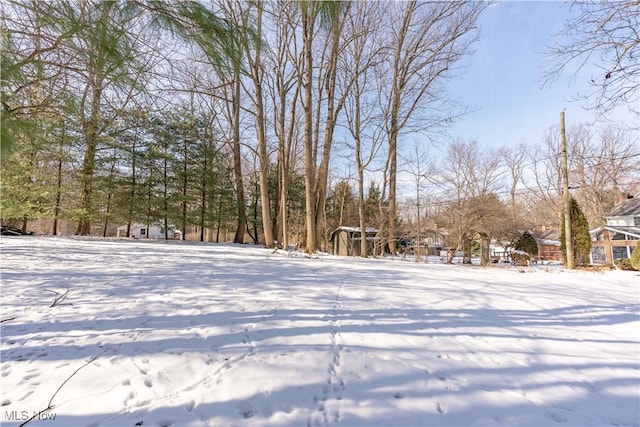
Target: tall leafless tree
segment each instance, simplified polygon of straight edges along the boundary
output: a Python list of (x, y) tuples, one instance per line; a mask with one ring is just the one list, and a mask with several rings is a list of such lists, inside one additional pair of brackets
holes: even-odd
[(344, 57), (340, 66), (345, 80), (350, 80), (350, 89), (346, 98), (345, 117), (346, 125), (353, 142), (352, 148), (355, 155), (358, 191), (358, 200), (359, 222), (361, 232), (360, 253), (361, 257), (367, 257), (367, 242), (364, 237), (367, 226), (365, 219), (365, 211), (364, 174), (367, 167), (372, 163), (381, 147), (384, 134), (380, 125), (380, 91), (376, 84), (376, 66), (382, 55), (382, 50), (380, 32), (381, 28), (380, 24), (383, 10), (379, 2), (359, 2), (353, 5), (347, 18), (346, 35), (352, 40), (345, 48), (347, 53)]
[(475, 38), (476, 20), (487, 4), (479, 2), (445, 2), (423, 3), (414, 0), (390, 4), (388, 9), (394, 12), (389, 20), (390, 42), (388, 95), (385, 107), (385, 122), (388, 142), (389, 188), (389, 209), (388, 234), (390, 251), (395, 254), (395, 242), (397, 214), (397, 160), (398, 144), (403, 133), (409, 130), (426, 132), (446, 120), (446, 97), (441, 85), (455, 63), (468, 53)]

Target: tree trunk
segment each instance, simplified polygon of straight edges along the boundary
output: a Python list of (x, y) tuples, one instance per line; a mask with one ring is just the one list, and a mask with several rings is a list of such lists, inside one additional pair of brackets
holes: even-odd
[(241, 83), (239, 74), (236, 74), (236, 78), (234, 83), (233, 112), (233, 149), (234, 175), (236, 191), (237, 215), (237, 221), (236, 230), (234, 238), (234, 243), (244, 243), (244, 237), (246, 230), (246, 209), (241, 159), (240, 130), (240, 93)]
[(313, 145), (312, 97), (313, 69), (313, 63), (312, 42), (314, 30), (314, 21), (315, 17), (313, 11), (309, 10), (314, 6), (310, 3), (303, 6), (302, 20), (304, 63), (304, 70), (302, 78), (303, 91), (304, 131), (305, 199), (306, 213), (306, 253), (312, 253), (317, 250), (316, 231), (316, 206), (314, 194), (315, 174), (315, 161)]
[(336, 107), (336, 82), (339, 46), (341, 30), (341, 17), (337, 16), (332, 22), (331, 35), (331, 48), (329, 61), (326, 67), (327, 78), (325, 79), (327, 83), (324, 87), (326, 91), (326, 101), (327, 105), (326, 114), (322, 158), (318, 170), (318, 175), (315, 183), (316, 213), (316, 242), (320, 244), (323, 250), (326, 250), (326, 195), (328, 180), (330, 156), (337, 115), (340, 109), (340, 103)]
[(481, 242), (481, 257), (480, 261), (481, 265), (485, 266), (489, 264), (490, 262), (490, 243), (491, 239), (490, 236), (486, 235), (482, 235)]
[[(263, 79), (262, 75), (263, 71), (261, 61), (261, 48), (260, 43), (256, 49), (255, 57), (251, 69), (252, 76), (255, 87), (256, 121), (257, 127), (258, 153), (260, 164), (259, 170), (260, 178), (260, 187), (261, 209), (265, 246), (271, 249), (274, 245), (274, 241), (270, 209), (270, 201), (268, 184), (269, 162), (269, 158), (267, 152), (267, 140), (265, 128), (265, 120), (264, 101), (262, 85)], [(257, 33), (261, 35), (262, 23), (262, 18), (263, 2), (256, 2), (257, 14), (256, 20), (257, 24)]]
[(52, 233), (54, 236), (58, 235), (58, 222), (60, 210), (62, 189), (62, 180), (63, 152), (64, 136), (65, 128), (63, 127), (63, 138), (60, 144), (60, 148), (58, 161), (56, 189), (54, 212), (53, 228)]
[(95, 167), (95, 158), (97, 150), (99, 131), (99, 123), (101, 112), (101, 107), (100, 103), (103, 89), (103, 77), (93, 76), (91, 87), (92, 94), (90, 114), (89, 120), (85, 123), (83, 131), (85, 138), (85, 149), (82, 169), (80, 174), (81, 190), (81, 214), (76, 233), (80, 235), (90, 235), (91, 229), (91, 217), (93, 209), (93, 178)]

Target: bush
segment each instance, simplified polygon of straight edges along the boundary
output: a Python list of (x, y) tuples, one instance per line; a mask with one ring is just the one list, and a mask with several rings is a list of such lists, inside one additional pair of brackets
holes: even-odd
[(636, 244), (630, 259), (631, 265), (634, 269), (640, 271), (640, 239)]
[(518, 240), (515, 245), (515, 250), (522, 251), (527, 253), (532, 256), (538, 256), (538, 246), (536, 241), (534, 237), (527, 231), (525, 231)]
[(517, 266), (530, 266), (531, 264), (531, 257), (529, 253), (523, 251), (515, 250), (514, 250), (511, 255), (512, 263)]
[(622, 270), (633, 271), (635, 270), (629, 258), (625, 258), (623, 259), (619, 259), (615, 260), (615, 264), (618, 268)]

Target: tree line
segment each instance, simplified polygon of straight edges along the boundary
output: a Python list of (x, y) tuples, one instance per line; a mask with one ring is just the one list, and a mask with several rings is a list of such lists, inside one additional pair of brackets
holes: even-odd
[[(60, 234), (59, 221), (74, 221), (74, 233), (108, 235), (109, 226), (127, 224), (127, 235), (135, 222), (180, 229), (183, 237), (193, 228), (201, 241), (233, 234), (233, 242), (262, 242), (268, 247), (300, 242), (307, 252), (328, 248), (329, 231), (342, 224), (378, 227), (394, 252), (397, 238), (409, 224), (426, 224), (438, 208), (451, 213), (440, 225), (463, 236), (472, 229), (490, 230), (490, 216), (509, 211), (511, 229), (522, 228), (520, 218), (538, 215), (536, 224), (553, 223), (558, 211), (557, 141), (551, 129), (541, 148), (534, 151), (511, 147), (497, 154), (482, 150), (472, 141), (453, 141), (440, 165), (426, 164), (416, 175), (416, 201), (398, 191), (398, 175), (405, 173), (407, 141), (412, 137), (436, 134), (466, 110), (447, 97), (444, 85), (454, 77), (455, 65), (470, 52), (477, 35), (476, 20), (488, 4), (480, 2), (359, 2), (291, 1), (253, 2), (226, 0), (205, 2), (97, 1), (9, 1), (2, 4), (2, 220), (51, 219), (51, 234)], [(576, 131), (572, 170), (596, 219), (611, 206), (613, 192), (638, 179), (637, 140), (622, 128), (612, 126), (598, 130), (585, 126)], [(333, 169), (343, 156), (354, 166), (353, 176), (339, 176)], [(523, 200), (517, 192), (525, 178), (537, 201)], [(422, 162), (417, 158), (410, 162), (415, 172)], [(594, 132), (610, 133), (597, 142)], [(424, 213), (412, 218), (412, 206)]]

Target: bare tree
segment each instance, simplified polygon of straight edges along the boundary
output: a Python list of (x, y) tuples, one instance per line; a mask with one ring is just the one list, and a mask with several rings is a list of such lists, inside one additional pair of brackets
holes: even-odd
[[(338, 97), (336, 74), (337, 64), (341, 49), (341, 37), (346, 11), (350, 6), (349, 2), (338, 1), (334, 2), (312, 1), (298, 2), (300, 8), (302, 29), (302, 62), (298, 67), (299, 84), (302, 88), (301, 97), (304, 120), (304, 142), (306, 225), (306, 252), (313, 252), (317, 250), (321, 241), (324, 245), (326, 191), (328, 179), (330, 156), (333, 140), (333, 135), (339, 113), (344, 103), (344, 93)], [(326, 36), (323, 40), (320, 58), (314, 50), (314, 41), (318, 39), (318, 27), (326, 30)], [(323, 141), (320, 147), (321, 118), (325, 119), (322, 134)], [(314, 90), (317, 94), (314, 100)]]
[(379, 124), (380, 120), (379, 99), (381, 94), (379, 88), (375, 84), (376, 63), (381, 59), (380, 26), (382, 11), (378, 2), (356, 2), (348, 13), (346, 35), (352, 40), (346, 47), (346, 53), (340, 67), (346, 80), (350, 80), (350, 88), (346, 100), (345, 114), (346, 124), (353, 141), (353, 149), (355, 154), (358, 191), (358, 213), (361, 233), (360, 248), (360, 257), (367, 257), (367, 243), (365, 238), (367, 225), (365, 219), (365, 207), (364, 174), (366, 169), (372, 162), (381, 147), (384, 134)]
[[(627, 128), (622, 124), (610, 124), (595, 128), (580, 122), (567, 130), (569, 182), (573, 196), (585, 209), (585, 216), (591, 226), (602, 224), (606, 214), (619, 199), (620, 194), (633, 191), (640, 178), (640, 144), (636, 132)], [(561, 179), (559, 135), (557, 126), (551, 126), (546, 131), (541, 148), (531, 152), (530, 161), (532, 171), (531, 178), (534, 184), (529, 187), (537, 199), (536, 209), (547, 211), (539, 219), (548, 225), (557, 226), (562, 208), (560, 197), (562, 193)]]
[(522, 142), (516, 146), (509, 148), (506, 147), (501, 150), (500, 154), (509, 173), (511, 180), (510, 190), (512, 227), (514, 232), (517, 232), (519, 221), (518, 223), (516, 204), (516, 193), (518, 184), (522, 183), (524, 172), (526, 167), (525, 162), (527, 154), (527, 146)]
[(580, 0), (573, 3), (571, 12), (575, 12), (575, 18), (568, 20), (563, 30), (559, 35), (559, 42), (547, 49), (544, 82), (549, 83), (560, 77), (563, 72), (569, 71), (572, 79), (577, 79), (581, 73), (590, 73), (589, 82), (590, 92), (577, 94), (578, 98), (587, 102), (588, 108), (594, 109), (600, 116), (605, 116), (617, 107), (627, 108), (636, 114), (640, 114), (638, 103), (640, 99), (640, 63), (637, 59), (640, 55), (640, 5), (637, 0), (616, 0), (584, 1)]
[(289, 193), (290, 177), (296, 162), (298, 135), (300, 131), (300, 119), (298, 115), (299, 100), (301, 88), (298, 84), (298, 80), (295, 66), (299, 59), (297, 38), (298, 34), (297, 29), (300, 23), (300, 18), (295, 4), (288, 2), (272, 2), (265, 4), (265, 14), (269, 17), (271, 25), (270, 29), (273, 35), (271, 48), (265, 54), (265, 64), (272, 72), (265, 74), (265, 81), (266, 89), (273, 111), (273, 133), (278, 143), (277, 165), (278, 171), (278, 177), (277, 196), (275, 200), (276, 220), (274, 226), (274, 236), (283, 247), (287, 248), (290, 242)]
[[(560, 213), (562, 209), (562, 172), (560, 154), (560, 136), (559, 127), (554, 125), (547, 128), (544, 134), (542, 144), (538, 147), (532, 148), (529, 153), (529, 160), (532, 172), (530, 179), (534, 181), (529, 183), (528, 186), (536, 200), (535, 206), (536, 210), (545, 212), (540, 218), (545, 218), (546, 225), (551, 225), (558, 228), (560, 224)], [(553, 217), (546, 217), (549, 213)]]
[[(265, 46), (261, 40), (253, 47), (250, 36), (246, 34), (242, 39), (242, 43), (248, 64), (249, 74), (252, 84), (252, 91), (251, 96), (255, 110), (255, 116), (258, 158), (259, 158), (259, 180), (263, 231), (266, 247), (271, 248), (275, 245), (270, 210), (270, 200), (268, 184), (268, 177), (270, 165), (270, 161), (267, 150), (266, 113), (265, 99), (263, 85), (265, 70), (262, 63), (263, 51)], [(263, 38), (263, 1), (254, 3), (255, 11), (251, 8), (246, 11), (242, 11), (243, 4), (237, 6), (240, 10), (242, 26), (247, 27), (251, 22), (251, 26), (255, 26), (258, 36)], [(254, 17), (249, 22), (249, 13), (255, 13)]]
[(416, 197), (415, 202), (416, 214), (415, 235), (417, 247), (414, 248), (414, 258), (416, 262), (420, 261), (420, 253), (422, 246), (422, 239), (421, 232), (423, 225), (423, 219), (421, 210), (423, 198), (422, 196), (423, 188), (429, 177), (435, 173), (436, 169), (434, 161), (429, 159), (428, 152), (424, 145), (414, 141), (413, 153), (406, 159), (405, 168), (414, 180)]
[[(457, 140), (450, 145), (440, 170), (438, 174), (433, 175), (432, 181), (440, 186), (448, 200), (445, 213), (441, 217), (441, 222), (446, 225), (453, 237), (456, 245), (456, 251), (463, 249), (465, 253), (465, 260), (470, 262), (468, 247), (470, 241), (476, 233), (480, 234), (483, 247), (482, 256), (482, 264), (488, 262), (488, 243), (491, 239), (504, 225), (502, 221), (506, 214), (501, 202), (496, 196), (502, 188), (502, 177), (504, 172), (498, 154), (489, 150), (481, 150), (476, 141), (466, 141)], [(453, 256), (452, 252), (449, 258), (449, 263)]]
[(640, 181), (640, 140), (635, 132), (627, 129), (621, 124), (609, 124), (596, 129), (591, 128), (581, 123), (570, 128), (568, 136), (570, 163), (570, 178), (575, 188), (573, 192), (576, 199), (583, 208), (588, 223), (593, 226), (604, 223), (604, 217), (619, 199), (621, 194), (629, 192), (634, 184)]
[[(401, 134), (409, 130), (416, 131), (426, 131), (446, 120), (446, 98), (440, 85), (449, 74), (450, 68), (469, 51), (474, 39), (475, 21), (487, 4), (479, 2), (447, 2), (419, 3), (415, 1), (393, 3), (387, 6), (393, 13), (389, 20), (391, 33), (388, 75), (390, 79), (388, 83), (389, 90), (385, 107), (385, 123), (389, 148), (388, 152), (389, 182), (389, 209), (388, 234), (390, 251), (395, 254), (395, 247), (397, 206), (397, 158), (398, 144)], [(441, 114), (445, 109), (445, 117)]]

